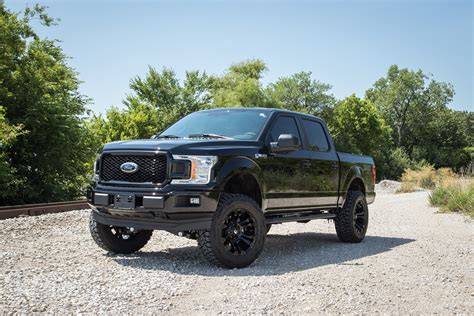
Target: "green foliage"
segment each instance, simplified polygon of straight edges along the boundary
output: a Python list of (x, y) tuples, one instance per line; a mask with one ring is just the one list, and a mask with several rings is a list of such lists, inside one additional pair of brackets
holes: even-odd
[(13, 144), (17, 137), (22, 134), (22, 125), (13, 126), (8, 123), (5, 117), (5, 112), (4, 108), (0, 106), (0, 200), (5, 199), (5, 198), (14, 194), (18, 188), (21, 182), (16, 174), (16, 170), (11, 165), (8, 151), (9, 147)]
[(468, 164), (470, 159), (468, 154), (463, 148), (473, 144), (473, 112), (457, 112), (446, 108), (453, 98), (454, 92), (452, 85), (431, 79), (420, 70), (415, 72), (407, 69), (400, 69), (395, 64), (389, 68), (387, 76), (380, 79), (366, 93), (366, 98), (374, 103), (392, 129), (394, 142), (397, 148), (402, 148), (411, 160), (419, 161), (425, 160), (437, 167), (451, 167), (458, 169)]
[(145, 78), (143, 79), (138, 76), (131, 80), (130, 87), (135, 94), (135, 96), (128, 96), (126, 101), (124, 102), (127, 106), (132, 100), (145, 101), (149, 104), (157, 108), (171, 108), (179, 102), (180, 92), (179, 82), (173, 70), (165, 68), (160, 72), (149, 66), (149, 70)]
[(288, 77), (280, 78), (277, 82), (270, 84), (266, 91), (269, 100), (269, 104), (273, 107), (302, 112), (320, 116), (329, 119), (331, 114), (331, 110), (335, 103), (335, 97), (328, 93), (332, 87), (328, 84), (320, 82), (311, 78), (311, 72), (300, 72)]
[(392, 176), (391, 171), (387, 166), (388, 154), (392, 144), (391, 135), (391, 129), (386, 125), (384, 120), (373, 104), (370, 101), (358, 98), (354, 94), (337, 103), (333, 110), (332, 119), (328, 122), (331, 134), (338, 150), (357, 154), (372, 155), (377, 166), (377, 170), (379, 177), (383, 178)]
[(390, 128), (386, 125), (384, 120), (371, 102), (352, 95), (341, 101), (336, 105), (333, 111), (333, 117), (330, 122), (331, 128), (331, 134), (339, 150), (349, 152), (360, 154), (367, 154), (377, 152), (381, 152), (382, 148), (386, 146), (390, 146)]
[(26, 9), (22, 18), (0, 6), (0, 105), (5, 109), (5, 119), (14, 126), (22, 126), (24, 133), (17, 135), (16, 140), (4, 150), (3, 158), (10, 167), (10, 179), (1, 177), (2, 187), (14, 177), (20, 185), (15, 185), (16, 191), (0, 198), (0, 204), (37, 202), (70, 199), (80, 195), (88, 172), (86, 166), (91, 157), (91, 149), (83, 145), (88, 132), (84, 127), (85, 105), (89, 100), (78, 93), (79, 83), (75, 72), (66, 63), (67, 58), (54, 41), (40, 39), (30, 26), (30, 19), (37, 18), (47, 27), (55, 21), (47, 16), (43, 7), (37, 6), (32, 9)]
[(249, 60), (237, 64), (233, 64), (222, 77), (214, 77), (213, 84), (211, 89), (212, 103), (212, 107), (265, 107), (267, 104), (265, 95), (260, 80), (264, 72), (268, 69), (262, 60)]
[(392, 149), (389, 149), (387, 153), (384, 153), (385, 157), (383, 167), (384, 173), (380, 172), (380, 178), (393, 179), (398, 180), (403, 173), (406, 169), (419, 170), (428, 165), (428, 164), (425, 160), (417, 161), (412, 160), (405, 152), (402, 148), (396, 148)]
[(92, 142), (97, 150), (106, 142), (129, 139), (138, 139), (149, 138), (184, 116), (198, 110), (209, 107), (211, 102), (210, 91), (214, 79), (204, 72), (194, 71), (187, 72), (183, 85), (179, 82), (173, 70), (165, 68), (160, 72), (149, 66), (149, 70), (144, 79), (137, 76), (131, 81), (130, 86), (132, 93), (123, 101), (125, 108), (121, 109), (113, 107), (107, 111), (105, 117), (94, 115), (88, 123), (88, 128), (95, 139)]
[(366, 98), (373, 102), (381, 112), (388, 124), (392, 127), (394, 140), (397, 147), (401, 147), (405, 148), (411, 157), (413, 146), (417, 144), (419, 140), (419, 133), (422, 132), (424, 125), (432, 120), (432, 116), (437, 110), (445, 108), (452, 99), (454, 91), (451, 85), (445, 83), (441, 83), (433, 80), (427, 81), (428, 77), (420, 70), (415, 72), (407, 69), (399, 69), (397, 65), (392, 65), (389, 69), (386, 77), (381, 78), (375, 82), (374, 86), (366, 91)]
[(441, 108), (432, 114), (432, 119), (425, 123), (424, 127), (419, 129), (419, 137), (422, 142), (415, 145), (412, 156), (415, 160), (425, 159), (438, 168), (445, 167), (450, 167), (455, 169), (459, 169), (463, 166), (467, 165), (471, 159), (469, 154), (465, 148), (469, 143), (469, 128), (465, 119), (466, 112), (458, 112), (445, 108)]

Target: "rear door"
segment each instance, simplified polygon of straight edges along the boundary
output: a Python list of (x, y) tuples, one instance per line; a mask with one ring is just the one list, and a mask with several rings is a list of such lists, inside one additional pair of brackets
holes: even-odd
[(339, 160), (335, 148), (329, 140), (330, 139), (326, 129), (323, 125), (321, 121), (301, 116), (300, 121), (305, 137), (305, 147), (308, 151), (311, 159), (310, 168), (306, 169), (310, 176), (311, 182), (308, 189), (311, 191), (312, 205), (319, 207), (332, 207), (337, 205), (339, 184)]

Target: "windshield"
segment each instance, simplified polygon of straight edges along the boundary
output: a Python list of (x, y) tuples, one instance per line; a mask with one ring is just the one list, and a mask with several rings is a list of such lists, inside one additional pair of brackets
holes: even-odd
[(183, 118), (161, 133), (158, 137), (203, 137), (216, 138), (224, 136), (220, 138), (229, 138), (241, 140), (256, 140), (263, 126), (269, 115), (269, 111), (263, 110), (244, 110), (227, 109), (223, 110), (216, 110), (195, 112)]

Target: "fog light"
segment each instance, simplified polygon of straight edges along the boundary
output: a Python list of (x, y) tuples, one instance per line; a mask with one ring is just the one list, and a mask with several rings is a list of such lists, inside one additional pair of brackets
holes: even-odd
[(98, 192), (94, 193), (94, 205), (107, 206), (109, 205), (109, 195), (104, 193), (96, 193)]
[(195, 205), (199, 205), (200, 203), (200, 198), (198, 197), (190, 197), (189, 202), (190, 204)]

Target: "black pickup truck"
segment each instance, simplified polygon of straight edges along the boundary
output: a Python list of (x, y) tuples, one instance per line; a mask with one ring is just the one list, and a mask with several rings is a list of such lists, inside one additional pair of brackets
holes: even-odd
[(261, 108), (208, 109), (193, 113), (183, 118), (152, 139), (123, 141), (106, 144), (96, 160), (93, 180), (87, 195), (91, 207), (90, 230), (93, 238), (100, 247), (113, 253), (131, 253), (139, 250), (149, 241), (153, 230), (163, 230), (198, 240), (199, 248), (210, 262), (227, 268), (244, 267), (254, 262), (263, 250), (266, 235), (271, 225), (294, 221), (304, 223), (314, 219), (334, 219), (338, 239), (345, 242), (361, 242), (365, 236), (368, 225), (368, 204), (374, 201), (375, 166), (372, 157), (347, 154), (337, 152), (324, 121), (314, 116), (277, 109)]

